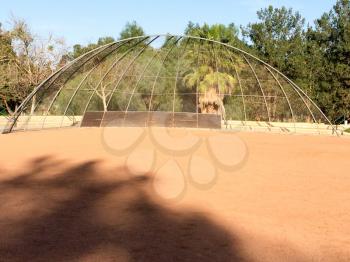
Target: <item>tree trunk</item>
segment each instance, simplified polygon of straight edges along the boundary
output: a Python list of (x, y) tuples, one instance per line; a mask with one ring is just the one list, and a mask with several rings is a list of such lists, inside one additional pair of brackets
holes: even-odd
[(226, 121), (226, 111), (224, 105), (223, 100), (220, 100), (219, 110), (218, 113), (221, 113), (221, 116), (224, 121)]
[(36, 96), (35, 94), (32, 98), (32, 102), (31, 107), (30, 115), (33, 115), (35, 108), (36, 100)]
[(103, 104), (104, 112), (107, 112), (107, 107), (106, 98), (104, 95), (102, 99)]
[(7, 102), (5, 97), (2, 97), (3, 102), (9, 115), (12, 116), (14, 115), (14, 111), (12, 111)]

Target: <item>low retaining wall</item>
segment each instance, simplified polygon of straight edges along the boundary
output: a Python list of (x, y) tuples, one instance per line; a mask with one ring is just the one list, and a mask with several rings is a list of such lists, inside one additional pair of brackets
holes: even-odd
[[(26, 116), (20, 116), (17, 121), (15, 126), (13, 130), (33, 130), (45, 128), (50, 128), (67, 127), (77, 125), (81, 122), (82, 116)], [(5, 117), (0, 117), (0, 132), (6, 128), (9, 124), (9, 120)]]
[[(221, 128), (225, 130), (273, 132), (280, 133), (320, 134), (324, 134), (329, 135), (334, 134), (331, 125), (310, 123), (297, 123), (275, 122), (270, 123), (253, 121), (221, 121)], [(83, 118), (83, 116), (31, 116), (33, 117), (25, 116), (20, 116), (14, 130), (23, 130), (42, 129), (44, 122), (44, 128), (54, 128), (63, 127), (80, 126)], [(182, 121), (180, 117), (173, 120), (175, 124), (174, 126), (181, 127), (198, 127), (193, 125), (193, 121)], [(114, 118), (113, 114), (108, 113), (103, 122), (97, 116), (98, 125), (94, 124), (89, 126), (106, 126), (111, 117)], [(350, 125), (339, 125), (336, 126), (338, 134), (348, 136), (350, 136), (350, 133), (343, 132), (344, 130), (350, 128)], [(0, 133), (4, 130), (8, 123), (8, 118), (0, 115)], [(135, 118), (133, 121), (128, 121), (132, 119), (127, 117), (128, 126), (142, 126), (146, 123), (141, 122), (137, 124)], [(154, 114), (151, 123), (156, 126), (159, 121), (165, 121)], [(118, 118), (113, 120), (112, 125), (118, 126), (122, 126), (121, 122), (117, 123), (121, 119), (119, 115)], [(200, 114), (199, 114), (197, 119), (201, 119)], [(209, 128), (204, 126), (202, 124), (202, 128)], [(169, 119), (165, 120), (170, 124)], [(101, 112), (99, 112), (99, 113), (101, 117)]]
[(86, 112), (82, 120), (81, 127), (95, 127), (116, 126), (114, 127), (123, 126), (148, 126), (171, 127), (179, 127), (202, 128), (221, 129), (221, 116), (213, 114), (179, 113), (167, 112), (131, 112), (110, 111), (106, 112)]
[[(299, 122), (295, 123), (291, 122), (268, 122), (246, 121), (222, 121), (222, 129), (234, 130), (255, 131), (269, 132), (288, 133), (315, 134), (335, 135), (337, 131), (338, 135), (345, 135), (344, 131), (347, 127), (344, 125), (333, 126), (321, 123), (309, 123)], [(335, 132), (334, 128), (336, 128), (336, 132)]]

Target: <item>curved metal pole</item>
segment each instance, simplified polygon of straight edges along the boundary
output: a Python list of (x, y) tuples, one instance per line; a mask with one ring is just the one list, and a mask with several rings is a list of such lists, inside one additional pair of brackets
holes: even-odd
[[(47, 117), (51, 109), (57, 98), (65, 86), (68, 81), (69, 81), (70, 77), (74, 75), (80, 68), (93, 58), (97, 56), (92, 56), (94, 57), (90, 58), (78, 67), (77, 70), (74, 71), (61, 86), (56, 93), (51, 102), (45, 114), (41, 128), (43, 129), (46, 122)], [(113, 52), (123, 46), (130, 41), (126, 41), (128, 42), (123, 42), (123, 43), (119, 45), (114, 49), (104, 56), (103, 59), (100, 60), (98, 64), (100, 64), (103, 60), (105, 58)], [(100, 53), (106, 49), (104, 49), (102, 50), (96, 54), (96, 55)]]
[(125, 122), (126, 117), (126, 113), (127, 113), (132, 99), (134, 94), (140, 83), (144, 75), (144, 74), (150, 65), (153, 60), (158, 54), (157, 51), (148, 62), (146, 66), (144, 68), (138, 79), (136, 84), (135, 87), (134, 87), (129, 99), (126, 109), (125, 108), (124, 120)]
[(117, 83), (114, 88), (113, 88), (106, 106), (107, 111), (108, 109), (108, 107), (112, 99), (114, 93), (118, 87), (122, 80), (125, 75), (129, 69), (134, 63), (139, 56), (144, 52), (149, 45), (157, 39), (160, 37), (155, 37), (144, 46), (140, 51), (130, 62), (126, 67), (125, 69), (119, 78)]
[(243, 89), (241, 84), (241, 80), (237, 69), (235, 65), (235, 61), (233, 59), (231, 52), (228, 50), (226, 50), (228, 54), (229, 59), (233, 65), (235, 73), (237, 77), (238, 82), (241, 93), (242, 102), (243, 106), (244, 118), (243, 125), (246, 125), (247, 120), (246, 107), (244, 96)]
[(104, 62), (104, 58), (111, 54), (113, 52), (117, 50), (116, 48), (109, 53), (94, 66), (85, 76), (78, 85), (76, 89), (75, 89), (73, 94), (68, 102), (68, 103), (64, 111), (64, 112), (63, 116), (61, 120), (60, 127), (62, 127), (64, 119), (65, 116), (68, 111), (70, 105), (78, 92), (83, 84), (86, 80), (92, 73), (101, 63), (103, 60)]
[[(86, 81), (87, 77), (89, 77), (93, 70), (97, 68), (97, 66), (99, 66), (103, 60), (102, 58), (101, 61), (92, 68), (86, 76), (79, 84), (74, 92), (67, 105), (65, 109), (63, 117), (65, 116), (68, 110), (70, 105), (75, 97), (77, 93), (85, 81)], [(119, 45), (117, 49), (112, 50), (107, 56), (111, 54), (113, 52), (120, 48), (123, 45)], [(125, 44), (130, 42), (131, 41), (126, 41)], [(61, 125), (62, 127), (62, 122)]]
[(243, 106), (244, 120), (241, 119), (241, 120), (243, 123), (243, 125), (246, 125), (247, 119), (246, 105), (245, 102), (243, 91), (241, 80), (241, 77), (240, 79), (239, 74), (235, 64), (235, 61), (233, 60), (232, 53), (225, 46), (227, 54), (229, 59), (233, 65), (234, 70), (237, 77), (239, 89), (240, 89), (241, 93), (242, 102)]
[[(51, 81), (54, 81), (64, 72), (80, 60), (91, 54), (92, 54), (92, 56), (88, 58), (87, 62), (88, 61), (96, 55), (103, 51), (109, 47), (118, 43), (110, 43), (105, 45), (104, 45), (90, 51), (84, 54), (79, 57), (68, 63), (62, 67), (57, 71), (50, 76), (45, 80), (38, 86), (34, 89), (30, 95), (25, 99), (18, 109), (28, 100), (32, 99), (32, 98), (43, 85), (49, 81), (52, 76), (56, 76), (57, 77)], [(94, 54), (91, 53), (97, 52)], [(52, 82), (51, 84), (48, 86), (51, 86)], [(85, 64), (86, 62), (82, 63)]]
[(332, 128), (332, 131), (338, 136), (340, 135), (337, 130), (327, 117), (317, 105), (300, 87), (296, 85), (293, 81), (286, 77), (282, 74), (292, 86), (296, 91), (296, 89), (300, 91), (303, 95), (305, 95), (308, 100), (309, 101), (313, 104), (316, 109), (318, 109), (319, 113), (327, 120)]
[[(211, 51), (212, 49), (215, 64), (216, 72), (216, 80), (218, 88), (218, 93), (220, 101), (222, 100), (220, 98), (221, 92), (219, 84), (219, 80), (218, 73), (219, 73), (218, 66), (217, 58), (213, 43), (211, 45)], [(223, 105), (223, 101), (219, 103), (222, 108), (220, 109), (225, 111), (225, 109)], [(226, 123), (226, 121), (225, 112), (221, 112), (224, 114), (220, 117), (223, 118)]]
[[(180, 61), (182, 62), (184, 58), (186, 55), (186, 50), (190, 39), (187, 39), (185, 46), (183, 50), (183, 54), (181, 58), (180, 57), (180, 53), (178, 56), (177, 67), (176, 72), (176, 76), (174, 85), (173, 96), (173, 104), (172, 108), (173, 116), (173, 120), (174, 122), (175, 108), (176, 92), (178, 80), (180, 68)], [(173, 124), (175, 127), (174, 123)]]
[[(59, 92), (56, 93), (56, 95), (52, 101), (50, 105), (48, 110), (47, 111), (47, 115), (48, 113), (51, 109), (51, 108), (53, 105), (55, 101), (62, 89), (63, 89), (64, 85), (62, 85), (62, 86), (59, 91)], [(123, 46), (131, 41), (132, 40), (124, 42), (118, 46), (107, 55), (105, 56), (107, 56), (112, 52), (113, 52)], [(45, 116), (43, 125), (42, 126), (43, 129), (46, 120), (46, 116)], [(64, 120), (64, 115), (63, 118)]]
[[(319, 128), (319, 124), (318, 124), (316, 119), (314, 115), (309, 106), (304, 99), (297, 89), (293, 88), (293, 86), (291, 82), (288, 83), (292, 86), (292, 87), (297, 93), (304, 103), (310, 113), (312, 117), (314, 122), (315, 122), (317, 130), (319, 133), (320, 134)], [(336, 134), (338, 135), (337, 132)]]
[[(79, 69), (93, 58), (96, 56), (92, 56), (94, 57), (90, 58), (82, 64), (73, 72), (71, 74), (61, 86), (58, 91), (57, 91), (48, 108), (44, 116), (45, 116), (43, 120), (42, 126), (41, 128), (43, 129), (46, 122), (47, 117), (54, 103), (61, 92), (65, 86), (65, 84), (69, 81), (70, 77), (74, 75)], [(92, 70), (98, 66), (104, 59), (105, 58), (113, 52), (115, 51), (130, 41), (126, 41), (128, 42), (124, 42), (113, 49), (104, 56), (103, 57), (98, 63), (98, 64), (93, 67), (88, 74), (83, 80), (85, 80)], [(102, 50), (96, 54), (94, 55), (97, 55), (107, 49), (104, 49)], [(61, 118), (64, 119), (64, 116)], [(62, 120), (61, 123), (63, 122)]]
[(243, 103), (244, 119), (245, 119), (244, 122), (246, 125), (247, 119), (246, 106), (244, 96), (243, 89), (241, 84), (241, 80), (237, 69), (235, 65), (234, 68), (234, 69), (237, 76), (237, 78), (241, 92), (242, 103)]
[[(56, 93), (54, 97), (49, 106), (48, 110), (43, 114), (44, 118), (43, 120), (42, 127), (41, 126), (42, 130), (44, 126), (46, 121), (47, 116), (51, 108), (53, 103), (56, 99), (59, 94), (65, 85), (74, 74), (83, 66), (97, 55), (99, 54), (114, 44), (112, 43), (113, 44), (108, 44), (108, 46), (107, 46), (94, 54), (90, 57), (84, 62), (78, 66), (76, 70), (75, 70), (66, 78), (64, 82)], [(43, 100), (43, 96), (42, 99), (39, 100), (35, 106), (33, 112), (35, 112), (35, 111), (42, 101)], [(106, 56), (108, 55), (115, 50), (115, 49), (106, 55)], [(27, 124), (25, 130), (27, 129), (28, 123)], [(31, 118), (32, 114), (28, 117)], [(116, 50), (118, 48), (117, 46)]]
[(84, 77), (80, 83), (78, 85), (76, 89), (75, 89), (73, 94), (68, 102), (68, 103), (64, 111), (63, 115), (61, 119), (60, 127), (62, 127), (63, 123), (65, 117), (69, 107), (71, 103), (78, 91), (85, 81), (91, 74), (100, 64), (101, 63), (98, 63), (90, 70), (88, 72)]
[[(189, 38), (195, 39), (202, 40), (219, 44), (225, 46), (243, 54), (247, 55), (256, 60), (260, 62), (274, 71), (281, 75), (293, 85), (293, 89), (297, 88), (300, 92), (304, 94), (311, 103), (319, 110), (322, 115), (328, 122), (332, 127), (334, 131), (338, 134), (337, 130), (335, 128), (328, 118), (327, 117), (311, 98), (299, 87), (291, 80), (288, 77), (278, 70), (265, 62), (257, 57), (239, 48), (230, 45), (225, 43), (220, 42), (216, 40), (208, 39), (201, 37), (193, 36), (173, 35), (174, 37)], [(142, 37), (143, 36), (138, 36), (140, 37), (135, 37), (129, 39), (135, 39)], [(164, 36), (166, 37), (170, 35), (158, 35), (160, 36)], [(127, 40), (129, 40), (128, 39), (124, 39)]]
[[(166, 54), (166, 55), (162, 61), (161, 65), (158, 71), (152, 87), (150, 100), (149, 103), (148, 112), (152, 111), (151, 110), (152, 101), (153, 97), (154, 89), (160, 74), (163, 68), (162, 68), (168, 56), (173, 49), (175, 45), (179, 42), (181, 38), (178, 38), (167, 53)], [(174, 37), (172, 37), (168, 39), (168, 41), (173, 38)]]
[[(125, 39), (115, 42), (104, 45), (90, 51), (77, 58), (71, 62), (61, 68), (58, 72), (62, 70), (63, 69), (64, 71), (71, 67), (73, 64), (87, 55), (91, 53), (96, 52), (95, 54), (88, 58), (88, 60), (83, 63), (74, 71), (73, 71), (71, 75), (72, 75), (82, 67), (82, 66), (93, 58), (97, 57), (95, 56), (97, 55), (105, 50), (109, 47), (114, 45), (119, 44), (117, 47), (107, 54), (104, 58), (122, 46), (126, 44), (135, 39), (141, 38), (139, 37), (133, 37), (131, 38)], [(41, 85), (36, 88), (37, 89), (35, 93), (41, 88), (41, 86), (47, 82), (47, 80), (45, 80)], [(54, 98), (54, 99), (50, 105), (50, 110), (54, 100), (58, 94), (59, 93), (57, 93)], [(64, 84), (61, 86), (60, 91), (64, 85), (69, 79), (69, 77), (68, 77)], [(45, 116), (44, 121), (42, 128), (44, 127), (46, 117)], [(40, 101), (39, 101), (36, 106), (36, 107), (39, 105)], [(58, 77), (58, 76), (53, 80), (54, 82)], [(45, 113), (48, 114), (49, 110)]]
[[(203, 38), (203, 37), (190, 36), (176, 35), (172, 35), (172, 37), (187, 38), (202, 40), (219, 44), (225, 46), (234, 50), (238, 52), (246, 55), (260, 62), (266, 66), (279, 74), (289, 82), (293, 88), (293, 89), (298, 90), (312, 103), (325, 119), (332, 128), (334, 132), (339, 136), (338, 132), (331, 122), (327, 117), (311, 98), (298, 86), (284, 74), (278, 70), (257, 57), (243, 50), (225, 43), (220, 42), (215, 40)], [(45, 81), (40, 84), (27, 98), (27, 100), (24, 100), (18, 109), (16, 119), (12, 122), (9, 132), (7, 128), (7, 133), (11, 132), (14, 126), (23, 110), (23, 107), (27, 105), (28, 101), (33, 97), (34, 92), (34, 96), (38, 90), (51, 78), (61, 71), (62, 67), (60, 70), (56, 72)], [(139, 39), (145, 36), (137, 36), (139, 37), (134, 37), (122, 40), (117, 42), (126, 41), (132, 39)], [(162, 36), (169, 37), (169, 35), (153, 35), (156, 36)], [(92, 50), (91, 52), (96, 51)], [(80, 57), (76, 59), (80, 59)], [(148, 36), (151, 37), (153, 36)]]
[[(111, 46), (116, 43), (110, 43), (90, 51), (75, 59), (62, 67), (57, 71), (52, 74), (32, 91), (23, 101), (19, 107), (18, 107), (13, 120), (10, 125), (10, 127), (6, 128), (5, 129), (3, 133), (8, 133), (12, 132), (14, 125), (16, 124), (19, 117), (23, 112), (26, 108), (28, 103), (37, 93), (48, 81), (52, 81), (48, 87), (49, 88), (56, 79), (63, 73), (73, 65), (87, 56), (94, 52), (98, 53), (100, 53), (95, 51), (97, 51), (101, 49), (105, 49)], [(94, 54), (91, 56), (93, 57), (95, 55)], [(39, 104), (41, 100), (37, 103)]]
[(99, 87), (110, 72), (115, 66), (116, 65), (130, 53), (133, 49), (135, 47), (142, 42), (149, 38), (150, 37), (142, 37), (144, 38), (140, 41), (139, 41), (131, 47), (120, 57), (115, 61), (103, 76), (98, 83), (94, 89), (91, 95), (88, 100), (87, 104), (83, 112), (83, 114), (85, 114), (89, 106), (93, 96), (96, 92), (98, 88)]
[(257, 57), (241, 49), (215, 40), (202, 38), (203, 37), (189, 36), (183, 36), (186, 37), (190, 37), (196, 39), (200, 39), (217, 43), (226, 46), (243, 54), (247, 55), (256, 60), (260, 62), (282, 76), (292, 85), (293, 89), (297, 89), (304, 95), (305, 95), (308, 100), (319, 110), (321, 114), (328, 122), (328, 123), (336, 134), (339, 135), (338, 132), (331, 122), (318, 106), (316, 104), (305, 92), (290, 79), (284, 74), (280, 71)]
[(283, 87), (277, 78), (269, 68), (265, 66), (265, 67), (273, 77), (278, 84), (286, 99), (291, 112), (292, 117), (294, 125), (295, 132), (297, 132), (296, 126), (296, 122), (293, 110), (289, 99)]
[(249, 66), (253, 73), (257, 81), (263, 96), (265, 105), (266, 107), (269, 123), (271, 123), (271, 120), (269, 110), (267, 103), (266, 97), (263, 89), (259, 79), (258, 78), (258, 77), (255, 71), (247, 58), (243, 55), (243, 57)]

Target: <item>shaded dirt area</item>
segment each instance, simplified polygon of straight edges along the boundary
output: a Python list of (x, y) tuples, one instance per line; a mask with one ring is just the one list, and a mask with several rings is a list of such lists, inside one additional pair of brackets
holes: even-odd
[[(350, 140), (336, 137), (280, 135), (275, 134), (229, 133), (224, 135), (243, 141), (247, 148), (247, 157), (239, 168), (228, 170), (217, 168), (217, 178), (211, 187), (198, 187), (187, 178), (188, 156), (180, 155), (169, 155), (160, 149), (147, 137), (131, 150), (154, 149), (156, 157), (154, 172), (135, 176), (125, 164), (125, 155), (117, 155), (108, 150), (101, 139), (101, 129), (75, 129), (20, 133), (0, 136), (1, 154), (0, 163), (0, 261), (350, 261), (350, 255), (350, 175)], [(155, 172), (170, 158), (176, 160), (183, 171), (186, 188), (181, 197), (175, 201), (166, 200), (154, 190), (155, 176)], [(203, 143), (192, 154), (197, 154), (216, 165)], [(206, 139), (211, 136), (222, 135), (216, 131), (191, 131), (196, 136)], [(130, 131), (122, 129), (115, 129), (116, 136), (128, 139)], [(222, 151), (214, 154), (235, 154), (224, 146)]]
[[(1, 217), (0, 256), (2, 261), (69, 261), (73, 260), (100, 261), (240, 261), (238, 250), (232, 249), (235, 245), (233, 236), (223, 228), (204, 216), (191, 212), (177, 212), (162, 206), (155, 202), (147, 191), (148, 177), (131, 178), (123, 168), (102, 171), (98, 166), (98, 162), (91, 161), (67, 167), (67, 163), (44, 157), (34, 160), (28, 164), (26, 171), (0, 183), (1, 197)], [(118, 179), (112, 179), (108, 174), (118, 175)]]

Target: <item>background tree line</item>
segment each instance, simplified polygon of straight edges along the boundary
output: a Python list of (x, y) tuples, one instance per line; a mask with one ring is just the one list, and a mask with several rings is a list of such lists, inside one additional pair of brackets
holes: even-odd
[[(184, 32), (185, 34), (212, 39), (238, 47), (255, 55), (275, 67), (298, 84), (321, 108), (332, 121), (337, 121), (343, 117), (350, 118), (350, 0), (338, 0), (332, 9), (324, 14), (311, 25), (305, 23), (305, 19), (296, 11), (284, 7), (280, 8), (267, 7), (257, 12), (258, 21), (239, 28), (233, 24), (225, 25), (220, 24), (210, 25), (206, 24), (201, 25), (190, 22)], [(12, 114), (27, 95), (42, 81), (58, 68), (70, 61), (95, 48), (115, 41), (114, 37), (102, 37), (96, 42), (84, 46), (77, 43), (70, 51), (65, 45), (64, 41), (50, 37), (43, 39), (32, 33), (25, 21), (17, 19), (12, 19), (11, 27), (7, 30), (0, 26), (0, 111), (4, 114)], [(122, 39), (145, 34), (144, 30), (134, 22), (127, 24), (117, 39)], [(187, 78), (189, 87), (196, 78), (206, 78), (199, 73), (206, 71), (217, 78), (210, 68), (199, 68), (198, 72)], [(226, 86), (230, 87), (230, 79), (222, 79), (229, 82)], [(205, 80), (210, 83), (210, 77)]]

